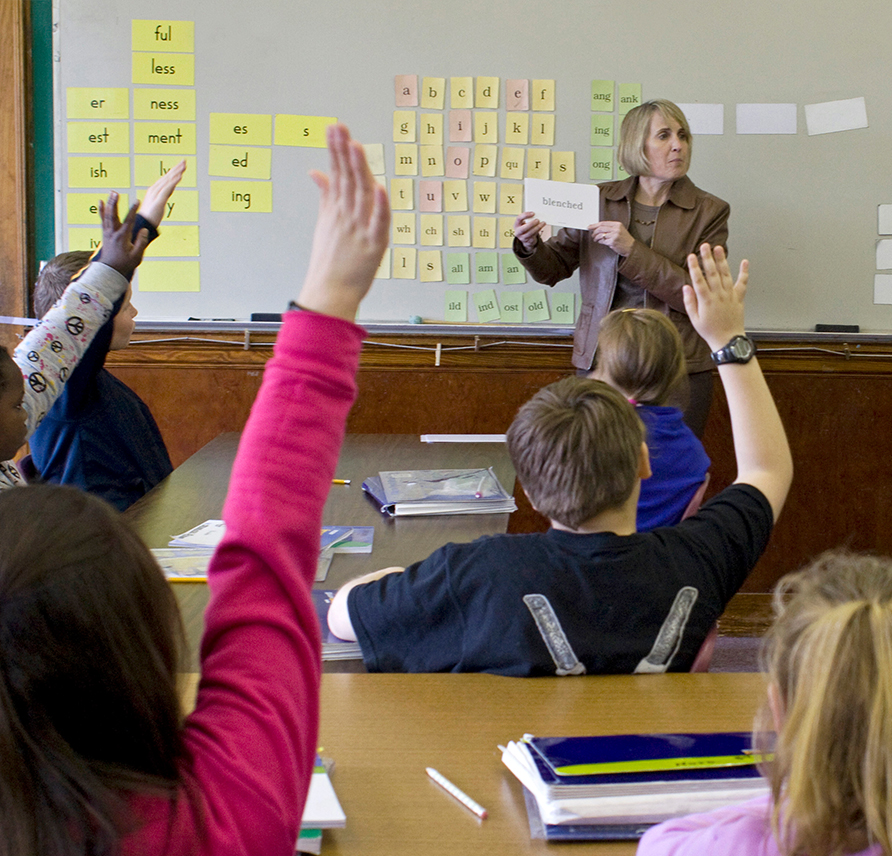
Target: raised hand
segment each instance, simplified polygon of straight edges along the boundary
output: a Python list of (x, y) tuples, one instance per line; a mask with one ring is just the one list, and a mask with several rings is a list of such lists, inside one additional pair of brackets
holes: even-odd
[(308, 270), (299, 298), (301, 307), (353, 321), (360, 302), (369, 289), (389, 240), (390, 209), (386, 191), (375, 180), (368, 167), (362, 145), (352, 140), (345, 125), (329, 125), (327, 136), (331, 167), (329, 176), (315, 171), (310, 174), (320, 191), (319, 208)]
[(163, 175), (150, 187), (146, 191), (143, 199), (139, 206), (138, 213), (153, 226), (157, 228), (164, 216), (168, 200), (182, 178), (186, 167), (186, 161), (183, 160)]
[(148, 242), (148, 234), (146, 229), (141, 229), (135, 238), (131, 240), (131, 236), (139, 203), (133, 205), (122, 224), (119, 219), (117, 210), (118, 194), (112, 190), (106, 203), (99, 201), (99, 207), (103, 233), (101, 257), (101, 262), (116, 270), (129, 280), (142, 259), (143, 253)]
[(687, 261), (693, 285), (684, 285), (683, 296), (686, 311), (695, 329), (714, 351), (722, 347), (735, 336), (744, 334), (744, 300), (748, 279), (748, 260), (742, 260), (737, 281), (733, 280), (724, 250), (720, 245), (712, 249), (707, 242), (700, 246), (702, 265), (695, 254), (689, 254)]

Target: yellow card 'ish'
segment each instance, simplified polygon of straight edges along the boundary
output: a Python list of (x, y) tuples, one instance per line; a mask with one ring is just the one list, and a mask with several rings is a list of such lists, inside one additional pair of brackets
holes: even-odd
[(212, 181), (210, 182), (211, 200), (211, 211), (239, 213), (270, 213), (272, 209), (272, 182), (262, 181)]
[(326, 148), (326, 130), (329, 125), (337, 123), (337, 118), (332, 117), (277, 114), (275, 118), (275, 127), (274, 144), (281, 145), (321, 148)]
[(132, 20), (132, 41), (131, 50), (136, 51), (147, 51), (162, 50), (172, 52), (194, 52), (194, 21), (138, 20)]
[(68, 157), (68, 183), (70, 187), (91, 188), (102, 189), (106, 191), (126, 187), (130, 187), (130, 157), (117, 157), (113, 156), (103, 157), (73, 157)]
[(200, 292), (200, 261), (167, 261), (150, 259), (143, 262), (137, 270), (137, 292)]
[(136, 84), (184, 86), (194, 86), (194, 56), (190, 54), (164, 53), (143, 53), (133, 52), (132, 57), (132, 82)]
[(270, 146), (272, 142), (272, 116), (267, 114), (210, 113), (210, 122), (209, 143), (214, 144), (237, 145)]
[(125, 88), (83, 88), (69, 87), (66, 91), (66, 118), (71, 119), (129, 119), (129, 90)]

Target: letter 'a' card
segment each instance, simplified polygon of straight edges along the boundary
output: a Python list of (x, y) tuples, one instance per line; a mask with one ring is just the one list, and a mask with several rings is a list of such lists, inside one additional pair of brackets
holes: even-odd
[(524, 182), (524, 210), (535, 212), (536, 217), (553, 226), (581, 229), (587, 229), (589, 225), (600, 221), (599, 188), (595, 185), (571, 183), (527, 178)]

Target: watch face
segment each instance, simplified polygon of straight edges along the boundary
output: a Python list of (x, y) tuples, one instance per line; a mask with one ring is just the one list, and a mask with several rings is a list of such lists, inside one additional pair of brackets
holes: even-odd
[(727, 346), (730, 352), (736, 360), (748, 360), (754, 352), (754, 348), (752, 343), (748, 338), (741, 336), (736, 336)]

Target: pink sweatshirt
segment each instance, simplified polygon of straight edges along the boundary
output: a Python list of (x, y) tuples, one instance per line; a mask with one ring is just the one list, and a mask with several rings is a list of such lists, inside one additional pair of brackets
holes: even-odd
[[(763, 796), (741, 804), (667, 821), (652, 828), (642, 837), (636, 856), (723, 856), (780, 856), (781, 852), (770, 829), (771, 808), (769, 796)], [(883, 856), (877, 845), (860, 852), (860, 856)]]
[(177, 802), (143, 796), (134, 799), (134, 810), (146, 824), (124, 841), (123, 853), (293, 856), (316, 749), (319, 704), (320, 634), (310, 594), (316, 569), (322, 511), (336, 466), (349, 409), (355, 397), (355, 377), (363, 331), (351, 323), (310, 312), (287, 313), (241, 441), (224, 510), (227, 532), (212, 561), (207, 580), (211, 591), (201, 652), (202, 672), (196, 707), (183, 726), (187, 755), (181, 766), (185, 785)]

